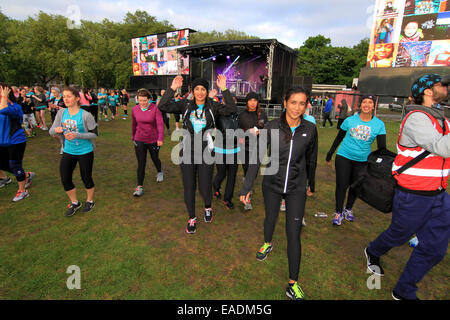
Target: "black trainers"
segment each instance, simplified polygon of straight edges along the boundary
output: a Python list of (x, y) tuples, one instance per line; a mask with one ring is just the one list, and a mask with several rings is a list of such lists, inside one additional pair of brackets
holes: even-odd
[(190, 234), (192, 234), (196, 232), (196, 218), (192, 218), (194, 219), (189, 219), (188, 222), (186, 229), (186, 232)]
[(225, 206), (229, 209), (234, 209), (234, 204), (230, 201), (224, 201)]
[(213, 215), (212, 208), (205, 208), (204, 217), (204, 221), (208, 223), (212, 222), (213, 218)]
[(82, 206), (81, 202), (78, 201), (77, 205), (72, 203), (68, 205), (68, 209), (65, 214), (65, 216), (69, 217), (73, 216), (78, 209)]
[(214, 197), (220, 200), (221, 199), (221, 195), (220, 191), (214, 191), (213, 196), (214, 194)]
[(87, 201), (85, 204), (85, 205), (82, 211), (83, 213), (87, 213), (87, 212), (91, 211), (92, 208), (95, 207), (95, 202), (93, 202)]
[(370, 254), (367, 249), (366, 247), (364, 251), (367, 261), (367, 268), (373, 273), (380, 276), (384, 276), (384, 271), (380, 263), (380, 258)]
[[(392, 296), (394, 300), (409, 300), (401, 296), (394, 291), (392, 291)], [(416, 297), (415, 301), (416, 300), (420, 300), (420, 299)]]

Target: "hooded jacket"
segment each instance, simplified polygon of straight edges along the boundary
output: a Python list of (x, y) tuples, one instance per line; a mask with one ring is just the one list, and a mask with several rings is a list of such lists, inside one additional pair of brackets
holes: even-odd
[[(280, 118), (270, 121), (263, 130), (268, 130), (268, 137), (267, 146), (271, 148), (276, 143), (278, 144), (279, 152), (278, 162), (279, 168), (277, 173), (272, 175), (264, 175), (263, 182), (263, 187), (268, 188), (277, 193), (284, 194), (290, 194), (300, 192), (305, 193), (308, 184), (313, 193), (315, 190), (315, 174), (317, 162), (318, 146), (318, 136), (316, 126), (302, 117), (299, 127), (295, 129), (294, 133), (291, 133), (291, 129), (287, 123), (285, 113), (283, 113)], [(251, 190), (259, 168), (261, 163), (258, 159), (258, 164), (250, 164), (243, 186), (238, 195), (245, 195)], [(274, 130), (278, 130), (279, 134), (278, 141), (270, 141), (271, 134)], [(271, 153), (271, 165), (273, 165), (275, 155)], [(264, 142), (261, 138), (259, 147), (264, 148)]]

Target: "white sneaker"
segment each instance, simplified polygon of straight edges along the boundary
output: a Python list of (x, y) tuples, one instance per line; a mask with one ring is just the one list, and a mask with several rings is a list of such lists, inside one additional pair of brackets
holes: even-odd
[(35, 173), (33, 172), (28, 172), (28, 178), (26, 180), (25, 188), (26, 190), (31, 186), (32, 180), (35, 176)]
[(285, 200), (283, 199), (280, 207), (280, 211), (286, 211)]
[(159, 182), (162, 182), (163, 180), (163, 172), (162, 171), (158, 173), (157, 176), (157, 180), (155, 181)]
[(305, 227), (306, 227), (306, 222), (304, 218), (302, 220), (302, 226)]
[(16, 195), (13, 199), (12, 201), (15, 202), (17, 202), (26, 198), (30, 195), (29, 194), (27, 190), (23, 191), (18, 190), (17, 194)]
[(5, 178), (7, 179), (0, 179), (0, 188), (4, 187), (6, 185), (11, 183), (12, 181), (10, 177)]
[(138, 197), (142, 196), (143, 192), (143, 190), (142, 186), (138, 186), (133, 194), (133, 196)]

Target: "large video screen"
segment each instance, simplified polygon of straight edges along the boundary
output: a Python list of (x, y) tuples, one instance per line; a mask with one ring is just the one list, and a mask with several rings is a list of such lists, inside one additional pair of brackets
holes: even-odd
[[(178, 71), (178, 63), (177, 48), (184, 47), (189, 45), (189, 29), (170, 32), (136, 38), (132, 39), (132, 48), (133, 74), (137, 76), (177, 75)], [(181, 74), (189, 74), (189, 58), (181, 57)]]
[(450, 66), (450, 34), (449, 30), (450, 18), (450, 0), (376, 0), (375, 13), (367, 60), (367, 66), (372, 68), (387, 67), (409, 67)]
[(214, 61), (215, 78), (216, 80), (218, 74), (222, 74), (226, 76), (227, 80), (227, 88), (237, 96), (244, 96), (251, 92), (259, 93), (261, 97), (265, 97), (268, 75), (268, 70), (266, 57), (263, 55), (259, 55), (247, 57), (242, 57), (234, 55), (230, 56), (224, 56)]

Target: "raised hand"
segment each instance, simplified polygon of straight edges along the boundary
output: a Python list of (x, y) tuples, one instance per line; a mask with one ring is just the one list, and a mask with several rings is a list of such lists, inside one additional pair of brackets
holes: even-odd
[(183, 79), (181, 75), (177, 76), (173, 79), (171, 87), (172, 90), (175, 91), (179, 88), (181, 88), (183, 83)]
[(221, 90), (226, 89), (226, 77), (224, 75), (220, 74), (219, 74), (217, 78), (216, 85), (217, 83), (217, 85)]
[(212, 89), (209, 93), (209, 98), (214, 98), (217, 94), (218, 93), (216, 89)]

